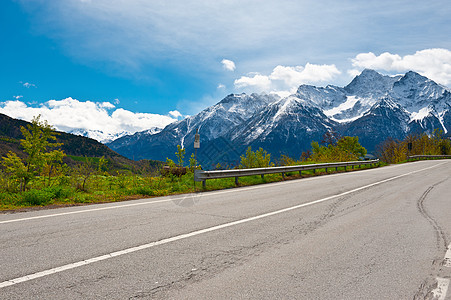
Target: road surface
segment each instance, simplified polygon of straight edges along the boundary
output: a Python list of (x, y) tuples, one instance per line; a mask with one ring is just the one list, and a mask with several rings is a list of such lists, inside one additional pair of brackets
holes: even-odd
[(417, 162), (369, 170), (308, 178), (277, 183), (190, 195), (175, 196), (107, 204), (10, 214), (0, 214), (0, 299), (434, 299), (451, 299), (448, 289), (451, 273), (451, 160)]

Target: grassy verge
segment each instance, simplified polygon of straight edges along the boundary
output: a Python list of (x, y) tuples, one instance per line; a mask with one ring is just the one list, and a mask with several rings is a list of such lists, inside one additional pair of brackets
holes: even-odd
[[(76, 176), (65, 176), (53, 182), (53, 186), (45, 186), (46, 182), (44, 178), (38, 178), (31, 183), (28, 191), (20, 193), (10, 192), (6, 190), (0, 191), (0, 211), (35, 209), (46, 207), (55, 207), (112, 202), (151, 197), (155, 197), (197, 192), (218, 190), (236, 187), (234, 178), (214, 179), (207, 181), (206, 189), (202, 189), (202, 183), (198, 182), (194, 183), (193, 173), (189, 173), (181, 177), (155, 177), (135, 175), (124, 175), (112, 176), (97, 175), (90, 177), (86, 184), (85, 189), (81, 191), (79, 182), (83, 179)], [(318, 169), (315, 173), (311, 170), (302, 172), (302, 176), (297, 172), (286, 173), (284, 179), (280, 173), (265, 175), (263, 179), (259, 176), (247, 176), (239, 178), (239, 186), (247, 186), (322, 175), (326, 174), (326, 169)], [(328, 169), (328, 173), (345, 172), (343, 168), (338, 168), (338, 172), (334, 169)], [(346, 172), (371, 168), (363, 165), (360, 169), (348, 169)]]

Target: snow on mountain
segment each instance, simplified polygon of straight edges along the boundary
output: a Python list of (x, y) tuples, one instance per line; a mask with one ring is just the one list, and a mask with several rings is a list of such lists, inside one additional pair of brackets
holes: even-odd
[[(215, 139), (225, 135), (230, 129), (242, 124), (245, 122), (258, 111), (269, 104), (279, 99), (278, 95), (254, 94), (248, 95), (244, 94), (231, 94), (226, 97), (217, 104), (207, 108), (196, 115), (188, 117), (183, 120), (170, 124), (161, 132), (151, 136), (144, 136), (132, 141), (126, 137), (120, 138), (107, 145), (114, 150), (136, 158), (144, 158), (151, 155), (157, 159), (164, 160), (168, 154), (157, 154), (153, 153), (145, 154), (152, 149), (159, 153), (172, 153), (173, 151), (168, 149), (176, 149), (177, 144), (189, 148), (193, 145), (195, 131), (198, 130), (201, 136), (201, 143)], [(149, 145), (149, 149), (141, 149), (145, 144)]]
[(451, 95), (450, 90), (419, 74), (411, 71), (402, 76), (385, 76), (380, 74), (375, 71), (366, 69), (359, 75), (354, 78), (350, 84), (343, 88), (328, 86), (325, 88), (320, 88), (309, 86), (301, 86), (298, 90), (295, 96), (305, 100), (323, 110), (324, 114), (334, 121), (345, 124), (356, 120), (364, 116), (371, 108), (375, 104), (383, 97), (388, 97), (400, 105), (407, 111), (410, 116), (410, 121), (419, 123), (431, 113), (440, 120), (440, 126), (446, 133), (447, 129), (443, 117), (451, 102)]
[(329, 85), (325, 87), (317, 87), (309, 85), (301, 85), (298, 89), (294, 96), (300, 99), (303, 99), (325, 110), (334, 108), (346, 102), (347, 98), (346, 91), (342, 88), (334, 86)]
[(348, 95), (354, 95), (359, 98), (379, 98), (385, 95), (387, 91), (391, 89), (394, 83), (398, 81), (402, 76), (384, 76), (373, 70), (365, 69), (348, 84), (344, 89)]
[(409, 130), (409, 113), (392, 99), (388, 97), (382, 97), (361, 117), (348, 124), (345, 124), (341, 131), (343, 135), (352, 136), (358, 136), (361, 144), (370, 149), (375, 149), (376, 145), (377, 145), (389, 137), (396, 139), (403, 139)]
[[(105, 144), (109, 143), (119, 138), (132, 135), (134, 134), (131, 132), (126, 131), (111, 133), (113, 132), (106, 132), (99, 130), (98, 130), (75, 129), (68, 132), (72, 134), (86, 137), (91, 138)], [(146, 134), (154, 134), (160, 132), (163, 128), (153, 127), (143, 132)]]
[(244, 124), (232, 129), (226, 137), (234, 145), (240, 145), (243, 151), (246, 147), (251, 146), (256, 149), (262, 147), (275, 155), (286, 154), (294, 157), (300, 155), (299, 150), (310, 146), (311, 141), (320, 139), (324, 133), (333, 128), (337, 124), (324, 115), (321, 110), (314, 106), (310, 105), (303, 100), (293, 96), (292, 96), (273, 102), (253, 116)]
[(345, 87), (301, 85), (294, 94), (281, 98), (275, 95), (255, 94), (232, 94), (196, 115), (171, 124), (158, 133), (150, 135), (138, 133), (131, 138), (127, 135), (109, 144), (112, 149), (131, 158), (147, 158), (163, 160), (167, 157), (173, 157), (177, 144), (187, 148), (187, 153), (191, 152), (195, 131), (199, 130), (201, 141), (200, 159), (206, 161), (236, 161), (248, 146), (261, 147), (276, 155), (285, 154), (295, 157), (309, 148), (312, 140), (320, 141), (325, 132), (333, 130), (345, 135), (359, 136), (362, 143), (369, 151), (373, 151), (379, 143), (390, 137), (402, 139), (409, 133), (432, 133), (435, 128), (443, 129), (446, 134), (451, 128), (451, 93), (449, 89), (415, 72), (408, 72), (402, 76), (384, 76), (372, 70), (364, 70)]
[(91, 138), (98, 141), (102, 143), (107, 143), (112, 141), (118, 138), (131, 134), (130, 132), (124, 131), (117, 133), (112, 133), (104, 132), (100, 130), (91, 130), (79, 129), (75, 129), (68, 132), (68, 133), (72, 134), (86, 137)]
[(365, 69), (360, 75), (355, 77), (350, 84), (343, 88), (332, 86), (327, 86), (324, 88), (318, 88), (304, 85), (300, 86), (295, 96), (307, 100), (312, 104), (323, 110), (326, 115), (333, 120), (340, 123), (348, 123), (361, 117), (377, 102), (379, 98), (385, 96), (391, 88), (395, 82), (399, 80), (400, 76), (391, 77), (382, 75), (372, 70)]
[(411, 113), (417, 113), (422, 109), (431, 105), (439, 112), (443, 112), (447, 107), (451, 99), (450, 91), (445, 87), (440, 85), (429, 79), (417, 73), (411, 71), (408, 72), (398, 81), (393, 84), (392, 93), (393, 97), (404, 107)]

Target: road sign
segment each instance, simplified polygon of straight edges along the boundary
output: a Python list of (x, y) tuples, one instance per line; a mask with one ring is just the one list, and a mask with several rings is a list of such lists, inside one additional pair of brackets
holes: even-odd
[(196, 129), (196, 131), (194, 143), (194, 148), (196, 149), (200, 148), (200, 135)]

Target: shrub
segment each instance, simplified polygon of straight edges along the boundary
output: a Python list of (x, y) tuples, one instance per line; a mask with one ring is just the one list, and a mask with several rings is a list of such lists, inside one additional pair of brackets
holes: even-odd
[(55, 186), (51, 187), (48, 187), (43, 189), (43, 191), (50, 193), (52, 195), (52, 199), (64, 199), (70, 197), (71, 193), (72, 195), (72, 191), (70, 188), (59, 186)]
[(240, 156), (241, 160), (239, 168), (254, 168), (271, 167), (275, 165), (271, 162), (270, 154), (266, 151), (261, 148), (258, 150), (254, 152), (252, 151), (251, 147), (248, 147), (245, 154)]
[(143, 195), (148, 196), (152, 196), (155, 194), (154, 189), (148, 186), (140, 186), (136, 187), (131, 190), (131, 194)]
[(9, 205), (13, 204), (14, 205), (17, 201), (17, 197), (18, 199), (19, 194), (6, 192), (0, 192), (0, 205)]
[(22, 199), (20, 202), (21, 204), (38, 205), (46, 205), (50, 203), (54, 198), (54, 194), (51, 192), (44, 190), (31, 190), (24, 192), (22, 195)]

